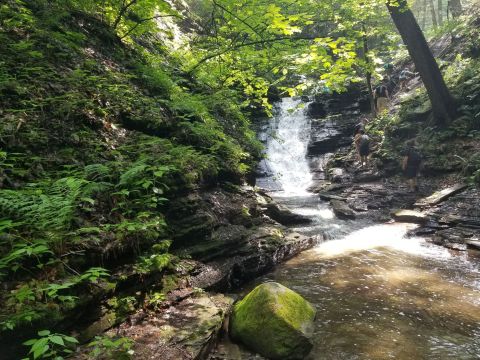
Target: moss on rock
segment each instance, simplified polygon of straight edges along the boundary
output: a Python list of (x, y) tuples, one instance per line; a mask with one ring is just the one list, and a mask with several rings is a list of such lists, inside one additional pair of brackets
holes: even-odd
[(235, 305), (232, 316), (230, 329), (232, 338), (241, 342), (249, 348), (270, 359), (303, 359), (310, 352), (312, 345), (310, 338), (313, 333), (313, 322), (316, 312), (312, 305), (298, 294), (282, 285), (274, 282), (268, 282), (258, 286), (243, 299)]

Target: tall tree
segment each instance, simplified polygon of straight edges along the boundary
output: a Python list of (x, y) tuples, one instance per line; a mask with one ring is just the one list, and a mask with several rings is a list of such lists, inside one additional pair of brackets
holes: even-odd
[(431, 13), (432, 20), (432, 24), (434, 28), (437, 28), (438, 26), (436, 13), (434, 4), (433, 0), (429, 0), (429, 5)]
[(413, 14), (408, 5), (407, 0), (387, 0), (387, 7), (394, 22), (397, 28), (422, 79), (425, 86), (432, 105), (433, 114), (440, 125), (453, 119), (456, 113), (456, 107), (455, 102), (448, 89), (443, 78), (438, 65), (418, 24)]
[(438, 22), (440, 26), (443, 24), (443, 0), (438, 0), (438, 8), (437, 6), (438, 14)]
[(462, 14), (463, 10), (461, 0), (449, 0), (448, 3), (448, 11), (451, 12), (453, 18), (457, 18), (458, 17)]
[(423, 0), (422, 3), (421, 7), (422, 11), (421, 29), (424, 30), (426, 29), (426, 22), (427, 4), (427, 0)]

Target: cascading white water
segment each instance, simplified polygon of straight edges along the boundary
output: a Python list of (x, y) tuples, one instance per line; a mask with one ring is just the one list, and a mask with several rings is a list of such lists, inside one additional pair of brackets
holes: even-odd
[(306, 156), (307, 154), (307, 147), (310, 134), (310, 121), (306, 115), (300, 99), (288, 98), (284, 98), (278, 105), (270, 128), (273, 133), (268, 138), (266, 149), (266, 166), (269, 171), (273, 173), (276, 181), (281, 187), (285, 195), (293, 196), (298, 195), (305, 195), (309, 186), (312, 182), (312, 176)]

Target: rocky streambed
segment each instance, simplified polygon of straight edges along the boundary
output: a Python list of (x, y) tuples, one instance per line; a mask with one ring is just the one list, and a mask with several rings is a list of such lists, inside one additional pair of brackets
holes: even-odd
[[(351, 138), (350, 129), (363, 117), (359, 109), (349, 109), (349, 114), (331, 117), (325, 122), (309, 119), (313, 134), (306, 142), (305, 158), (311, 170), (311, 180), (307, 192), (293, 191), (287, 166), (281, 167), (278, 163), (266, 165), (282, 175), (274, 179), (266, 173), (259, 183), (271, 186), (273, 197), (279, 202), (288, 205), (295, 213), (312, 215), (312, 223), (295, 230), (305, 234), (322, 233), (327, 240), (276, 267), (274, 271), (250, 283), (239, 292), (241, 297), (259, 283), (274, 280), (300, 293), (316, 307), (318, 312), (315, 328), (314, 347), (307, 359), (410, 359), (414, 358), (431, 359), (448, 358), (473, 359), (480, 350), (477, 338), (480, 330), (478, 311), (480, 292), (480, 257), (477, 251), (478, 197), (473, 201), (465, 201), (466, 197), (476, 197), (477, 190), (458, 183), (455, 177), (430, 177), (423, 180), (419, 193), (410, 193), (394, 164), (382, 164), (375, 156), (370, 166), (359, 168), (347, 139)], [(244, 348), (225, 339), (211, 356), (212, 359), (248, 359), (257, 357)], [(331, 141), (325, 133), (333, 134), (336, 141)], [(292, 157), (286, 149), (284, 157)], [(276, 153), (281, 149), (275, 145)]]
[[(311, 114), (312, 108), (308, 103), (309, 117), (303, 110), (299, 100), (288, 99), (281, 104), (274, 122), (264, 125), (263, 136), (269, 157), (262, 165), (257, 184), (265, 189), (232, 186), (191, 193), (172, 202), (169, 221), (175, 228), (174, 239), (177, 253), (182, 259), (172, 271), (169, 294), (158, 305), (137, 310), (122, 321), (110, 321), (105, 316), (86, 329), (134, 339), (135, 359), (247, 359), (259, 357), (228, 339), (228, 317), (234, 300), (262, 281), (275, 280), (297, 291), (315, 306), (319, 314), (315, 326), (316, 342), (309, 358), (342, 359), (428, 358), (437, 359), (455, 355), (459, 359), (470, 359), (480, 348), (475, 338), (480, 332), (476, 318), (480, 298), (479, 269), (476, 253), (480, 226), (478, 189), (458, 185), (454, 178), (432, 178), (423, 182), (419, 193), (410, 194), (391, 164), (381, 164), (376, 159), (365, 169), (358, 168), (350, 144), (352, 127), (363, 117), (361, 103), (344, 104), (346, 112), (335, 110), (335, 102), (323, 113)], [(455, 250), (451, 254), (432, 244), (440, 244)], [(427, 310), (431, 300), (440, 304), (432, 310)], [(371, 352), (370, 344), (375, 340), (378, 351)], [(453, 324), (458, 320), (466, 325), (461, 329)], [(412, 348), (402, 350), (402, 341)], [(442, 307), (454, 308), (442, 314)], [(463, 286), (449, 285), (460, 280)], [(431, 196), (439, 189), (444, 193)], [(414, 328), (422, 328), (421, 335)]]

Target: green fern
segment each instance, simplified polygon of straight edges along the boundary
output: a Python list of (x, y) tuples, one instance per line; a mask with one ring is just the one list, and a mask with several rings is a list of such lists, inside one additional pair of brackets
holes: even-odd
[(23, 225), (27, 225), (38, 230), (68, 230), (72, 221), (75, 216), (75, 212), (79, 203), (83, 199), (88, 199), (93, 192), (103, 189), (102, 184), (95, 184), (83, 179), (68, 177), (57, 180), (50, 185), (39, 186), (38, 184), (22, 190), (0, 190), (0, 211), (5, 217), (15, 220)]
[(120, 177), (119, 186), (123, 186), (131, 184), (135, 181), (141, 178), (148, 166), (148, 165), (141, 161), (138, 162), (133, 164), (133, 166), (131, 167), (123, 173)]
[(84, 171), (85, 178), (88, 180), (95, 181), (107, 181), (111, 176), (111, 172), (110, 168), (102, 164), (93, 164), (85, 166)]

